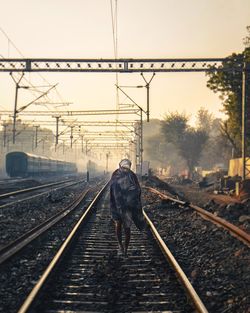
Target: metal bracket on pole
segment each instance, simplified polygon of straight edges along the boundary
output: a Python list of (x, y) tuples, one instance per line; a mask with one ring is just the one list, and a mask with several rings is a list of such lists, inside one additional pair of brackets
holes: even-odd
[(149, 106), (149, 92), (150, 84), (153, 79), (155, 75), (155, 74), (154, 72), (150, 80), (148, 82), (145, 78), (142, 72), (141, 75), (143, 78), (146, 84), (145, 86), (147, 90), (147, 112), (146, 110), (147, 118), (147, 122), (149, 122), (149, 113), (150, 115)]
[(13, 144), (15, 144), (16, 130), (16, 119), (18, 111), (17, 108), (18, 92), (18, 91), (20, 87), (19, 83), (20, 83), (24, 75), (24, 73), (23, 72), (17, 82), (11, 73), (13, 72), (10, 72), (10, 75), (15, 83), (16, 86), (15, 97), (14, 109), (13, 116)]

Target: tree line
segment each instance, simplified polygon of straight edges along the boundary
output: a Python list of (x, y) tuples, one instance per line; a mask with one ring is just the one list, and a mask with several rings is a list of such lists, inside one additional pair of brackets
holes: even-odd
[[(212, 114), (204, 108), (200, 108), (196, 117), (196, 124), (193, 128), (189, 124), (189, 118), (185, 113), (171, 112), (166, 114), (160, 124), (159, 133), (147, 139), (145, 151), (149, 158), (163, 167), (167, 165), (179, 168), (186, 166), (191, 174), (196, 166), (201, 166), (208, 169), (217, 163), (227, 162), (231, 157), (241, 157), (242, 127), (242, 71), (233, 69), (237, 68), (241, 69), (244, 62), (250, 63), (250, 25), (247, 28), (247, 35), (244, 39), (245, 49), (239, 54), (234, 53), (226, 58), (220, 67), (227, 71), (208, 72), (206, 75), (208, 76), (207, 87), (214, 92), (219, 94), (222, 101), (222, 110), (226, 116), (225, 120), (214, 118)], [(250, 94), (249, 90), (250, 80), (250, 73), (247, 72), (246, 77), (246, 131), (247, 154), (250, 155)]]

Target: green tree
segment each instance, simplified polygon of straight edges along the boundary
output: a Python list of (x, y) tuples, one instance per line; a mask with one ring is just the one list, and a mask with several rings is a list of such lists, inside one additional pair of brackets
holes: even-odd
[(193, 127), (188, 126), (188, 117), (184, 114), (179, 114), (178, 112), (166, 114), (162, 123), (162, 132), (164, 135), (166, 142), (172, 143), (176, 148), (180, 155), (186, 162), (190, 174), (194, 171), (194, 166), (198, 165), (202, 150), (208, 138), (207, 134), (204, 130), (192, 128)]
[(143, 138), (144, 144), (143, 142), (144, 152), (144, 159), (150, 161), (150, 168), (166, 168), (170, 167), (170, 172), (174, 174), (182, 171), (185, 166), (183, 159), (180, 157), (173, 144), (166, 142), (162, 133), (161, 132), (161, 121), (157, 119), (151, 119), (149, 123), (144, 121), (143, 126)]
[(157, 167), (166, 168), (169, 166), (173, 169), (175, 173), (177, 173), (183, 169), (185, 167), (183, 163), (183, 159), (179, 156), (177, 151), (175, 147), (170, 143), (165, 141), (164, 138), (163, 134), (159, 133), (155, 135), (147, 138), (145, 148), (145, 158), (149, 160), (152, 167)]
[(201, 165), (203, 169), (210, 170), (218, 163), (223, 163), (227, 167), (230, 159), (234, 150), (231, 144), (227, 139), (222, 133), (221, 128), (222, 123), (223, 125), (222, 119), (214, 118), (211, 125), (210, 129), (207, 133), (209, 137), (203, 150), (202, 153), (199, 164)]
[[(243, 52), (238, 54), (234, 53), (226, 58), (221, 65), (222, 71), (209, 72), (206, 74), (210, 77), (207, 82), (207, 87), (216, 93), (220, 93), (220, 97), (223, 102), (223, 109), (227, 116), (227, 120), (222, 124), (222, 132), (224, 135), (234, 148), (236, 155), (239, 156), (241, 155), (241, 140), (242, 118), (242, 67), (244, 61), (250, 62), (250, 49), (249, 45), (250, 31), (249, 25), (247, 28), (248, 32), (248, 36), (244, 39), (246, 44), (246, 48)], [(249, 104), (250, 97), (248, 88), (246, 100)], [(248, 86), (250, 82), (250, 76), (248, 73), (247, 84)], [(250, 128), (250, 125), (247, 126)]]
[(177, 112), (169, 112), (171, 113), (165, 115), (164, 120), (162, 123), (162, 131), (164, 135), (167, 142), (176, 143), (174, 142), (179, 142), (184, 133), (187, 128), (188, 117), (184, 114), (180, 114)]
[(198, 129), (203, 130), (209, 134), (212, 130), (212, 129), (214, 118), (212, 113), (208, 113), (210, 112), (206, 109), (202, 107), (198, 110), (196, 118), (197, 122), (196, 121), (197, 127)]

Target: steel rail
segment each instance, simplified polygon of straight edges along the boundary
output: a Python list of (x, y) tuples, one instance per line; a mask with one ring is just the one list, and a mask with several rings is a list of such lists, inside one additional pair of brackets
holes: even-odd
[[(103, 194), (107, 187), (109, 183), (107, 183), (98, 194), (84, 213), (75, 226), (54, 257), (34, 288), (32, 290), (18, 311), (18, 313), (24, 313), (29, 312), (38, 296), (45, 283), (47, 282), (52, 273), (55, 269), (60, 259), (64, 254), (66, 250), (72, 242), (73, 239), (79, 230), (80, 227), (85, 220), (88, 215), (93, 207)], [(171, 264), (174, 268), (183, 283), (195, 306), (195, 307), (199, 313), (209, 313), (195, 291), (191, 284), (188, 280), (186, 276), (161, 238), (159, 234), (145, 212), (143, 213), (156, 240), (160, 246), (163, 253), (167, 257)]]
[(107, 187), (109, 183), (108, 181), (101, 190), (96, 196), (82, 215), (79, 220), (76, 224), (73, 229), (65, 240), (56, 254), (42, 275), (39, 280), (30, 293), (18, 311), (18, 313), (26, 313), (31, 307), (35, 300), (39, 294), (43, 286), (47, 281), (58, 264), (60, 259), (64, 255), (66, 250), (70, 245), (78, 232), (80, 228), (80, 227), (86, 219), (89, 214), (92, 210), (97, 201), (98, 201), (104, 192)]
[(184, 272), (163, 240), (154, 225), (145, 212), (143, 210), (143, 214), (148, 224), (153, 235), (160, 247), (165, 257), (167, 258), (177, 274), (187, 292), (195, 306), (197, 312), (202, 313), (208, 313), (207, 309), (198, 295)]
[(171, 201), (173, 201), (183, 206), (184, 205), (189, 207), (193, 209), (202, 217), (208, 220), (213, 222), (213, 223), (222, 227), (228, 231), (235, 237), (240, 240), (245, 244), (250, 247), (250, 235), (238, 227), (229, 222), (224, 219), (217, 216), (195, 205), (191, 204), (188, 203), (177, 199), (168, 196), (151, 187), (145, 187), (145, 188), (154, 193), (159, 195), (162, 199), (167, 199)]
[(3, 194), (0, 194), (0, 200), (3, 199), (8, 198), (8, 197), (24, 193), (31, 191), (37, 190), (53, 186), (59, 185), (65, 183), (74, 181), (72, 180), (74, 179), (69, 179), (67, 180), (54, 183), (51, 183), (43, 185), (32, 187), (20, 190), (18, 190), (11, 192)]
[[(50, 190), (48, 190), (41, 193), (31, 196), (28, 197), (23, 199), (19, 199), (19, 200), (7, 203), (3, 205), (0, 205), (0, 210), (15, 204), (20, 204), (22, 202), (29, 200), (34, 199), (41, 196), (46, 194), (52, 191)], [(52, 189), (53, 191), (61, 189), (72, 186), (78, 184), (82, 182), (85, 182), (85, 180), (82, 180), (75, 182), (63, 185), (63, 186), (58, 187), (54, 189)]]
[(19, 237), (15, 240), (3, 247), (0, 251), (0, 265), (11, 258), (14, 255), (38, 237), (44, 233), (50, 228), (58, 223), (74, 211), (82, 200), (86, 197), (90, 190), (91, 189), (87, 189), (87, 190), (82, 192), (78, 198), (73, 201), (73, 202), (60, 212), (57, 213), (40, 224)]

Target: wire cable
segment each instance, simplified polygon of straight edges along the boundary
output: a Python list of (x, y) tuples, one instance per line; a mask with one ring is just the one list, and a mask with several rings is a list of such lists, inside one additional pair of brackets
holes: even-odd
[[(115, 0), (115, 10), (113, 7), (113, 0), (110, 0), (111, 14), (112, 27), (113, 43), (114, 56), (116, 60), (118, 57), (118, 9), (117, 0)], [(116, 109), (119, 109), (119, 92), (117, 87), (116, 90)], [(119, 85), (119, 80), (118, 73), (117, 71), (115, 75), (116, 79), (116, 85)], [(117, 65), (116, 63), (116, 67), (117, 69)]]
[[(26, 58), (25, 57), (18, 47), (15, 44), (8, 35), (3, 29), (4, 28), (0, 27), (0, 30), (4, 36), (5, 36), (8, 41), (8, 56), (9, 58), (10, 50), (10, 45), (12, 45), (19, 54), (24, 58)], [(32, 88), (36, 89), (36, 87), (32, 84), (30, 80), (29, 80), (25, 77), (22, 78), (27, 82), (25, 83), (29, 84)], [(37, 73), (37, 74), (46, 84), (51, 85), (41, 74), (42, 73)], [(55, 91), (57, 95), (61, 102), (63, 102), (62, 96), (61, 95), (57, 89), (56, 87), (55, 90)], [(48, 95), (45, 95), (47, 102), (51, 102), (51, 101)], [(32, 95), (36, 95), (34, 90), (29, 90)], [(1, 53), (0, 55), (4, 60), (5, 58)], [(20, 75), (20, 73), (15, 74), (18, 75)], [(52, 106), (54, 108), (57, 110), (57, 108)]]

